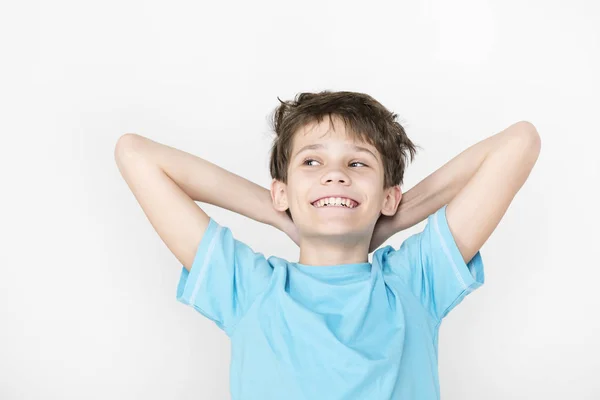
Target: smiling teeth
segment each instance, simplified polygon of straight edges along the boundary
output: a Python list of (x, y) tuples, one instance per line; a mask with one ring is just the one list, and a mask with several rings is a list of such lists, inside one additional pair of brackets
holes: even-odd
[(350, 208), (354, 208), (357, 204), (353, 201), (349, 199), (345, 198), (335, 197), (331, 197), (327, 198), (324, 198), (312, 204), (317, 208), (325, 206), (340, 206)]

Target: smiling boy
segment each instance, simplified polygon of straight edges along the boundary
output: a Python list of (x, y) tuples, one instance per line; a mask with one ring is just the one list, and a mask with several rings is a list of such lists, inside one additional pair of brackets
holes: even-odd
[[(492, 233), (536, 162), (540, 149), (539, 135), (531, 124), (523, 120), (465, 150), (403, 195), (400, 188), (407, 163), (417, 150), (391, 112), (370, 96), (358, 92), (301, 93), (293, 102), (282, 102), (274, 115), (275, 138), (271, 152), (270, 171), (273, 179), (270, 191), (200, 158), (135, 134), (122, 135), (115, 149), (117, 166), (157, 233), (183, 265), (177, 289), (177, 299), (216, 323), (231, 339), (230, 391), (232, 400), (251, 399), (440, 399), (437, 358), (439, 325), (445, 316), (471, 292), (484, 283), (483, 261), (479, 249)], [(301, 249), (297, 263), (254, 251), (196, 205), (195, 200), (216, 205), (283, 230)], [(394, 234), (427, 218), (424, 230), (407, 238), (399, 247), (378, 247)], [(376, 248), (370, 263), (367, 255)]]

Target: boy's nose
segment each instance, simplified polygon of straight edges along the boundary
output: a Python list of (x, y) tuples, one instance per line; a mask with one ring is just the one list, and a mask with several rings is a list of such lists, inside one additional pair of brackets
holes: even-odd
[(322, 179), (322, 183), (327, 184), (331, 184), (329, 183), (335, 182), (343, 184), (347, 184), (351, 182), (348, 176), (344, 173), (338, 170), (332, 170), (323, 175)]

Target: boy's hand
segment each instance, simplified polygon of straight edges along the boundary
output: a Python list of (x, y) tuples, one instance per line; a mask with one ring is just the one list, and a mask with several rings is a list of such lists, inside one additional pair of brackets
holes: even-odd
[(286, 234), (300, 247), (300, 240), (299, 231), (297, 227), (290, 217), (286, 213), (275, 210), (277, 214), (277, 218), (276, 222), (274, 226)]
[(382, 213), (376, 223), (370, 243), (368, 252), (370, 253), (376, 249), (388, 239), (396, 233), (393, 226), (393, 221), (395, 216), (387, 216)]

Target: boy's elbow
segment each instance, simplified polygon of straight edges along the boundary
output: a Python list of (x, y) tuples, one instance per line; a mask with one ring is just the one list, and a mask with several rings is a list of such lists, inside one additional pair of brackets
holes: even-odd
[(135, 148), (134, 144), (136, 140), (138, 140), (140, 136), (134, 133), (125, 133), (118, 139), (114, 149), (114, 153), (115, 161), (122, 157), (131, 156), (134, 152), (134, 148)]

